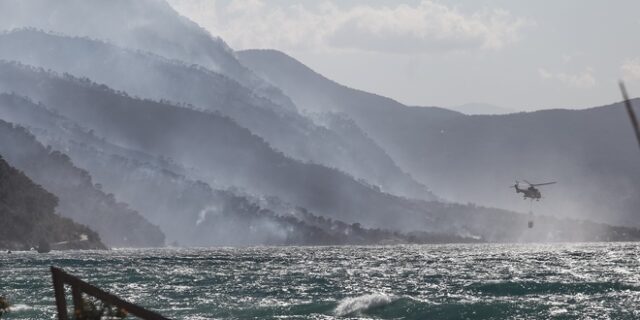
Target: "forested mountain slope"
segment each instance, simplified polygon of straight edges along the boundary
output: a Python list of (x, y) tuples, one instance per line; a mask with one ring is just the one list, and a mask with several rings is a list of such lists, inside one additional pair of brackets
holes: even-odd
[(394, 194), (422, 199), (434, 199), (426, 187), (419, 184), (399, 168), (385, 152), (353, 123), (334, 116), (327, 115), (319, 119), (320, 125), (301, 115), (296, 110), (283, 109), (269, 100), (255, 95), (252, 91), (227, 77), (198, 66), (189, 66), (179, 61), (171, 61), (152, 54), (127, 50), (108, 43), (82, 38), (75, 38), (53, 35), (34, 30), (18, 30), (0, 35), (0, 59), (12, 60), (90, 79), (135, 96), (157, 100), (167, 100), (190, 105), (197, 109), (220, 112), (264, 139), (273, 147), (296, 159), (336, 168)]
[(42, 102), (49, 108), (95, 132), (99, 136), (117, 145), (145, 152), (152, 155), (169, 157), (189, 168), (195, 168), (203, 181), (226, 186), (239, 186), (254, 194), (273, 195), (318, 213), (351, 222), (359, 222), (396, 229), (416, 228), (410, 219), (396, 219), (391, 212), (404, 216), (408, 215), (420, 220), (421, 213), (392, 209), (403, 204), (403, 199), (377, 191), (338, 171), (318, 165), (299, 162), (271, 149), (264, 141), (228, 118), (215, 113), (208, 113), (147, 100), (141, 100), (118, 94), (109, 88), (67, 76), (61, 77), (13, 63), (1, 63), (0, 68), (0, 90), (18, 93)]
[(21, 250), (28, 250), (32, 248), (36, 248), (43, 242), (55, 244), (61, 242), (70, 243), (67, 248), (102, 249), (106, 248), (100, 241), (98, 234), (87, 227), (76, 223), (69, 219), (61, 217), (55, 213), (58, 202), (56, 197), (32, 181), (20, 171), (12, 167), (0, 156), (0, 221), (2, 221), (2, 232), (0, 232), (0, 249)]
[(117, 201), (112, 194), (106, 194), (95, 187), (89, 174), (85, 171), (76, 167), (65, 154), (44, 147), (23, 127), (15, 126), (0, 119), (0, 150), (7, 162), (26, 173), (29, 177), (55, 194), (60, 200), (58, 209), (61, 214), (77, 222), (87, 225), (98, 232), (105, 243), (111, 246), (146, 247), (164, 245), (164, 236), (158, 227), (151, 224), (136, 212), (128, 208), (126, 204)]
[(0, 118), (28, 127), (42, 143), (52, 146), (56, 149), (62, 150), (72, 158), (74, 163), (90, 171), (97, 187), (106, 192), (113, 192), (117, 198), (124, 201), (159, 227), (167, 236), (167, 244), (194, 246), (248, 245), (363, 244), (396, 243), (420, 243), (474, 241), (478, 240), (447, 234), (421, 232), (406, 234), (379, 229), (375, 230), (364, 228), (357, 224), (349, 224), (336, 220), (319, 217), (305, 210), (285, 204), (275, 198), (269, 198), (271, 204), (263, 204), (259, 199), (235, 193), (231, 190), (213, 190), (206, 182), (190, 180), (180, 173), (188, 171), (167, 159), (156, 159), (149, 155), (115, 146), (100, 138), (66, 118), (49, 110), (42, 104), (36, 104), (25, 98), (12, 94), (0, 94)]

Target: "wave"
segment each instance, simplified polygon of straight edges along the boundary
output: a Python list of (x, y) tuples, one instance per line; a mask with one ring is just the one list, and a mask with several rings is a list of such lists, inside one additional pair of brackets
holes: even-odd
[(520, 315), (528, 319), (536, 319), (545, 316), (558, 316), (563, 317), (569, 314), (569, 311), (558, 307), (551, 308), (546, 306), (529, 303), (518, 304), (511, 301), (502, 301), (491, 299), (484, 301), (467, 301), (463, 300), (443, 302), (428, 301), (408, 296), (390, 296), (380, 294), (361, 296), (342, 300), (334, 312), (334, 316), (347, 318), (358, 317), (363, 317), (375, 319), (397, 319), (412, 320), (435, 319), (509, 319), (516, 318)]
[(617, 282), (579, 282), (575, 283), (555, 282), (536, 282), (532, 281), (516, 282), (504, 281), (506, 282), (482, 283), (475, 283), (467, 286), (466, 289), (486, 295), (497, 296), (520, 296), (532, 294), (575, 294), (579, 293), (586, 294), (596, 294), (604, 292), (617, 291), (640, 291), (640, 287), (625, 284)]
[(14, 312), (21, 311), (31, 310), (35, 308), (34, 307), (24, 304), (16, 304), (11, 306), (10, 307), (10, 311)]
[(344, 316), (366, 311), (370, 309), (390, 304), (396, 300), (396, 297), (390, 296), (383, 294), (369, 294), (364, 296), (351, 297), (343, 299), (338, 305), (335, 310), (335, 314), (338, 316)]

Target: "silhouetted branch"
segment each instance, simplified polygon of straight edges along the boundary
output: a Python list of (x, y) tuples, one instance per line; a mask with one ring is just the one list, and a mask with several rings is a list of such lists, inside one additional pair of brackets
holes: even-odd
[(622, 93), (625, 104), (626, 109), (633, 126), (639, 146), (640, 146), (640, 129), (637, 118), (633, 109), (624, 84), (621, 80), (619, 84)]

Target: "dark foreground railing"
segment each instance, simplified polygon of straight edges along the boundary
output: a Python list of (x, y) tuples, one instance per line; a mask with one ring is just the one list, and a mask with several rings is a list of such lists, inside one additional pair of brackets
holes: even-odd
[(69, 320), (68, 316), (67, 303), (64, 287), (65, 284), (71, 286), (74, 309), (74, 313), (76, 317), (83, 312), (83, 307), (86, 303), (82, 296), (83, 293), (93, 297), (101, 301), (106, 305), (115, 307), (139, 318), (149, 320), (166, 320), (168, 319), (157, 313), (145, 309), (141, 307), (123, 300), (115, 296), (85, 282), (65, 272), (61, 269), (52, 266), (51, 269), (55, 296), (59, 320)]

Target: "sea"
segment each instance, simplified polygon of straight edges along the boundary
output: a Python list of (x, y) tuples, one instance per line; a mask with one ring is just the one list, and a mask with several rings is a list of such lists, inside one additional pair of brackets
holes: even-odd
[(482, 244), (312, 247), (289, 247), (121, 249), (106, 251), (64, 251), (41, 254), (34, 252), (0, 253), (0, 292), (11, 304), (10, 311), (2, 319), (55, 319), (56, 312), (49, 266), (56, 266), (107, 291), (173, 319), (640, 319), (640, 243), (584, 243), (580, 244)]

